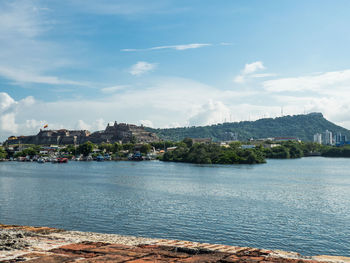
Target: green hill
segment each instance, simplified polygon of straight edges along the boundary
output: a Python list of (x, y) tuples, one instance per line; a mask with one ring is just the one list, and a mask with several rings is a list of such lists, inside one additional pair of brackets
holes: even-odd
[(301, 115), (287, 116), (275, 118), (266, 118), (255, 121), (246, 121), (220, 124), (208, 126), (191, 127), (160, 129), (147, 128), (147, 130), (156, 133), (161, 138), (165, 140), (173, 140), (177, 141), (187, 137), (194, 138), (211, 138), (215, 141), (232, 140), (237, 134), (238, 140), (244, 141), (253, 138), (290, 137), (296, 137), (304, 141), (313, 141), (313, 135), (316, 133), (322, 133), (326, 130), (330, 130), (333, 134), (340, 132), (345, 135), (350, 139), (350, 131), (331, 122), (325, 119), (321, 113), (309, 113), (311, 114)]

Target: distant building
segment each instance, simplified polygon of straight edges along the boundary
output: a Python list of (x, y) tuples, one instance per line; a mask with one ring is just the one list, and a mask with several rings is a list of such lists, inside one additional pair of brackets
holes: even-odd
[(264, 148), (268, 148), (271, 149), (272, 148), (282, 146), (279, 144), (264, 144)]
[(5, 143), (9, 145), (20, 144), (53, 145), (51, 144), (60, 145), (78, 145), (88, 141), (95, 143), (108, 143), (121, 142), (125, 143), (129, 142), (148, 143), (158, 141), (160, 140), (156, 134), (146, 131), (143, 126), (138, 126), (124, 123), (118, 124), (115, 121), (114, 125), (108, 125), (104, 131), (98, 131), (91, 134), (88, 130), (68, 130), (64, 129), (56, 130), (42, 130), (36, 135), (14, 137), (16, 136), (11, 136)]
[(252, 149), (256, 148), (256, 145), (241, 145), (241, 147), (239, 148), (244, 149)]
[(166, 151), (168, 152), (169, 151), (173, 151), (178, 148), (176, 147), (178, 146), (174, 146), (172, 147), (167, 147)]
[(212, 142), (212, 139), (210, 138), (191, 138), (193, 142), (193, 143), (208, 144)]
[(332, 132), (327, 130), (324, 133), (324, 138), (323, 143), (326, 145), (332, 145), (333, 143), (333, 141)]
[(314, 134), (314, 140), (313, 140), (315, 143), (322, 144), (322, 134), (318, 133)]
[(337, 145), (341, 145), (345, 143), (347, 140), (347, 139), (346, 135), (342, 135), (342, 133), (341, 132), (337, 132), (335, 136), (335, 142)]
[(157, 141), (161, 141), (156, 134), (151, 132), (146, 131), (143, 126), (139, 126), (131, 124), (121, 123), (114, 122), (113, 126), (108, 124), (105, 130), (92, 133), (89, 137), (88, 140), (94, 143), (113, 142), (120, 142), (120, 141), (124, 143), (134, 141), (140, 143), (148, 143)]

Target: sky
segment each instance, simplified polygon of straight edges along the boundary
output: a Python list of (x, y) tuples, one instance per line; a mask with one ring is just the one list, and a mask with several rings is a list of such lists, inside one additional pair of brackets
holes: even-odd
[(103, 130), (108, 122), (125, 122), (159, 128), (206, 125), (232, 121), (252, 120), (321, 111), (327, 119), (350, 129), (350, 15), (350, 1), (342, 0), (163, 0), (0, 0), (0, 142), (12, 135), (26, 135), (35, 134), (47, 123), (50, 129), (66, 128), (73, 129)]

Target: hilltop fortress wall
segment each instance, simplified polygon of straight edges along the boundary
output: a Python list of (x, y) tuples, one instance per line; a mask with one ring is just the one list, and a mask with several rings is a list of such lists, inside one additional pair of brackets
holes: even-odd
[(86, 130), (68, 130), (64, 129), (56, 130), (42, 130), (36, 135), (14, 137), (16, 136), (11, 136), (4, 144), (25, 144), (48, 145), (53, 144), (57, 145), (80, 144), (89, 141), (93, 143), (108, 143), (121, 142), (126, 143), (131, 141), (135, 141), (139, 143), (148, 143), (158, 141), (160, 140), (156, 134), (146, 131), (143, 126), (131, 125), (133, 124), (119, 123), (115, 122), (113, 126), (108, 124), (104, 131), (99, 131), (92, 133)]

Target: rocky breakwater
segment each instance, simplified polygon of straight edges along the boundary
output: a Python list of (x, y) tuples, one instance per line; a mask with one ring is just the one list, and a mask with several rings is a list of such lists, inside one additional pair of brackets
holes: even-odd
[(219, 262), (259, 262), (263, 263), (272, 262), (284, 262), (289, 263), (304, 262), (308, 263), (323, 262), (350, 262), (350, 258), (331, 256), (320, 256), (306, 257), (297, 253), (280, 251), (275, 251), (243, 247), (239, 247), (174, 240), (154, 239), (136, 237), (73, 231), (66, 231), (53, 228), (43, 227), (13, 226), (0, 224), (0, 262), (6, 263), (15, 262), (106, 262)]

